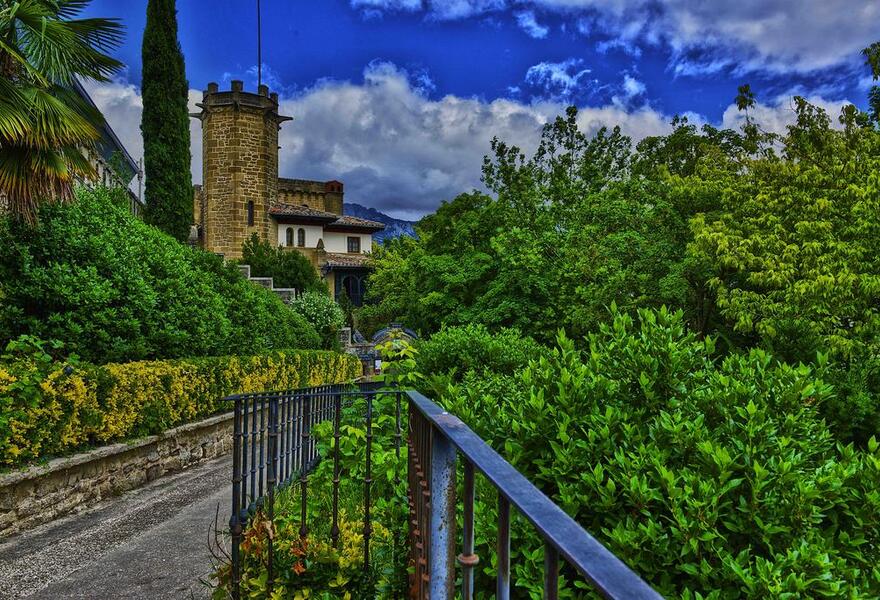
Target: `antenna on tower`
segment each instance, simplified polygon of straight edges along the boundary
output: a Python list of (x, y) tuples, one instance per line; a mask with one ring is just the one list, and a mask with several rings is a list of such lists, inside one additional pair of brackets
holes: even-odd
[(262, 62), (261, 53), (262, 55), (261, 46), (261, 15), (260, 0), (256, 0), (257, 16), (257, 54), (258, 90), (262, 83)]

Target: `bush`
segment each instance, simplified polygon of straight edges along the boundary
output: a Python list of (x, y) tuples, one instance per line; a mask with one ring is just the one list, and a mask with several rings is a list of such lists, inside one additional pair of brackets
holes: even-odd
[(254, 354), (280, 348), (319, 348), (320, 340), (313, 328), (270, 292), (243, 279), (234, 267), (225, 265), (219, 257), (186, 246), (131, 215), (124, 203), (124, 191), (79, 189), (77, 201), (66, 205), (44, 205), (38, 226), (0, 220), (0, 346), (23, 334), (62, 341), (68, 350), (96, 363), (191, 356), (214, 356), (230, 354)]
[[(309, 475), (307, 490), (307, 516), (308, 538), (300, 537), (301, 515), (301, 489), (295, 484), (282, 487), (275, 497), (274, 521), (270, 526), (265, 511), (255, 512), (244, 531), (241, 549), (242, 597), (267, 598), (267, 536), (273, 538), (275, 583), (272, 598), (346, 598), (350, 600), (369, 598), (406, 598), (408, 550), (407, 525), (409, 518), (406, 497), (406, 450), (402, 449), (398, 458), (395, 448), (396, 419), (394, 395), (377, 394), (373, 399), (373, 443), (371, 452), (370, 569), (364, 569), (364, 481), (367, 477), (364, 415), (367, 407), (362, 399), (355, 400), (342, 410), (339, 444), (339, 548), (333, 548), (331, 534), (335, 460), (321, 460)], [(322, 457), (333, 456), (335, 446), (333, 422), (325, 421), (312, 428)], [(230, 597), (231, 564), (225, 562), (213, 574), (217, 584), (212, 596), (218, 600)], [(402, 421), (406, 422), (406, 406), (404, 402)]]
[(493, 335), (485, 326), (477, 324), (444, 328), (429, 339), (418, 344), (416, 361), (418, 371), (425, 374), (446, 374), (453, 372), (458, 380), (470, 371), (489, 371), (501, 374), (511, 374), (527, 365), (530, 360), (539, 357), (543, 347), (530, 338), (521, 336), (517, 329), (503, 329)]
[[(715, 361), (713, 339), (700, 340), (686, 330), (682, 314), (665, 311), (640, 311), (638, 321), (620, 313), (589, 338), (589, 350), (579, 352), (571, 341), (560, 335), (559, 347), (514, 376), (515, 385), (505, 378), (495, 380), (499, 389), (466, 383), (453, 387), (444, 400), (445, 407), (462, 418), (574, 518), (665, 596), (690, 598), (878, 597), (880, 586), (880, 445), (872, 437), (865, 452), (838, 444), (821, 417), (819, 407), (832, 397), (832, 389), (822, 380), (825, 364), (814, 368), (781, 364), (761, 349)], [(514, 524), (514, 580), (539, 597), (541, 559), (540, 543), (524, 523)], [(494, 506), (481, 507), (475, 531), (493, 531)], [(492, 587), (491, 568), (479, 575), (478, 586), (486, 597)], [(487, 536), (477, 554), (492, 555), (494, 540)], [(569, 597), (588, 597), (567, 585)], [(581, 579), (566, 568), (565, 579)]]
[(251, 268), (251, 275), (255, 277), (272, 277), (274, 286), (278, 288), (294, 288), (300, 291), (308, 291), (327, 292), (327, 287), (321, 280), (316, 269), (306, 257), (298, 251), (293, 249), (287, 250), (280, 246), (275, 246), (263, 240), (255, 232), (242, 246), (243, 255), (240, 264), (248, 264)]
[(339, 305), (325, 293), (319, 292), (306, 292), (290, 303), (290, 307), (312, 325), (322, 338), (324, 348), (335, 349), (339, 346), (338, 333), (344, 322), (344, 314)]
[(216, 357), (71, 367), (57, 364), (39, 345), (23, 352), (21, 342), (9, 345), (16, 353), (5, 355), (0, 365), (0, 465), (15, 466), (39, 459), (70, 452), (87, 446), (155, 434), (172, 427), (230, 409), (221, 403), (222, 398), (234, 393), (303, 387), (350, 380), (360, 375), (360, 365), (356, 357), (323, 351), (277, 351), (261, 355)]

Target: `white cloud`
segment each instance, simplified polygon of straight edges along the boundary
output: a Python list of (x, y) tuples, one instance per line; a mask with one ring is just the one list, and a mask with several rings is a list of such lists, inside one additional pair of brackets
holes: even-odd
[(646, 87), (644, 83), (628, 74), (624, 75), (623, 89), (624, 93), (627, 98), (633, 98), (641, 95), (645, 93)]
[[(796, 119), (793, 97), (789, 95), (781, 95), (773, 104), (765, 104), (759, 103), (754, 107), (750, 109), (748, 114), (766, 131), (783, 134), (787, 132), (787, 127), (795, 123)], [(837, 119), (844, 105), (851, 104), (845, 100), (830, 100), (817, 96), (809, 96), (805, 99), (812, 104), (825, 110), (831, 118), (832, 127), (839, 125)], [(723, 112), (721, 127), (739, 129), (745, 124), (746, 113), (738, 110), (735, 105), (731, 105)]]
[(880, 3), (876, 0), (712, 0), (424, 0), (351, 0), (352, 5), (358, 7), (368, 6), (388, 10), (424, 11), (432, 18), (446, 19), (465, 18), (491, 11), (537, 8), (571, 16), (575, 22), (589, 16), (594, 24), (590, 29), (603, 31), (611, 36), (614, 44), (624, 48), (638, 42), (667, 45), (673, 55), (673, 63), (682, 65), (676, 72), (680, 74), (696, 74), (728, 67), (741, 71), (764, 69), (773, 71), (790, 70), (805, 72), (834, 66), (852, 60), (863, 47), (880, 38)]
[(591, 73), (591, 69), (582, 67), (583, 59), (570, 58), (560, 62), (541, 62), (528, 68), (525, 78), (526, 83), (541, 88), (547, 97), (557, 99), (561, 101), (571, 97), (583, 84), (583, 80)]
[[(282, 99), (281, 112), (295, 119), (283, 125), (280, 135), (280, 172), (281, 176), (320, 179), (338, 178), (346, 184), (346, 198), (403, 217), (415, 218), (435, 209), (441, 201), (480, 186), (480, 166), (494, 135), (531, 153), (538, 143), (542, 126), (564, 112), (565, 103), (550, 100), (527, 104), (507, 99), (485, 100), (448, 95), (439, 99), (429, 99), (407, 73), (391, 63), (372, 63), (365, 69), (362, 83), (325, 80), (295, 96)], [(125, 83), (89, 84), (93, 99), (136, 159), (143, 152), (139, 126), (142, 103), (138, 88)], [(580, 108), (579, 125), (590, 134), (602, 127), (618, 125), (635, 140), (668, 132), (670, 117), (646, 105), (638, 109), (612, 104), (606, 106)], [(767, 128), (781, 131), (794, 117), (788, 102), (784, 100), (773, 106), (758, 105), (752, 112)], [(201, 131), (199, 121), (192, 120), (193, 181), (201, 182)], [(744, 116), (731, 107), (724, 113), (723, 126), (738, 126)], [(812, 99), (836, 113), (842, 103)], [(201, 99), (201, 91), (190, 90), (190, 105)], [(700, 123), (704, 120), (698, 115), (691, 115), (692, 122)]]
[(531, 37), (537, 39), (542, 39), (546, 38), (549, 32), (549, 27), (539, 24), (533, 11), (524, 11), (516, 14), (517, 25), (522, 29)]

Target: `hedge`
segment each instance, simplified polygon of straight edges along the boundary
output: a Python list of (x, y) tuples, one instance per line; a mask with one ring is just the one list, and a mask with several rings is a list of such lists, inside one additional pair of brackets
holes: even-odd
[(294, 350), (242, 357), (234, 356), (133, 362), (121, 364), (83, 365), (74, 369), (56, 366), (41, 372), (40, 365), (31, 360), (0, 363), (0, 466), (18, 466), (37, 460), (70, 452), (85, 447), (155, 434), (180, 424), (202, 418), (229, 409), (220, 400), (233, 393), (295, 388), (351, 380), (360, 374), (360, 362), (352, 355), (310, 350)]

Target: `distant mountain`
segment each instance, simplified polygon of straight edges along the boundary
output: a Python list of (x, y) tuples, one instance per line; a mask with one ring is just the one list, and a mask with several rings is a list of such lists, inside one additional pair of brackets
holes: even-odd
[(364, 206), (356, 203), (344, 203), (344, 214), (360, 218), (381, 222), (386, 226), (384, 230), (373, 235), (373, 239), (380, 244), (386, 239), (399, 237), (404, 235), (412, 237), (416, 237), (415, 228), (414, 229), (415, 222), (393, 218), (373, 208)]

